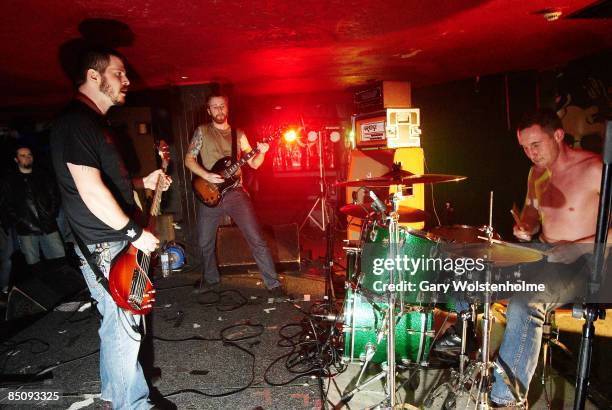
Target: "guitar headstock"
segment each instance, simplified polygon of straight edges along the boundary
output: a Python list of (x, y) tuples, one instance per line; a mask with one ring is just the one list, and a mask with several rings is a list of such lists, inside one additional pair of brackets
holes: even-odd
[(159, 142), (157, 146), (158, 154), (160, 156), (161, 162), (161, 167), (165, 173), (166, 171), (170, 161), (170, 152), (168, 144), (163, 140), (159, 140)]

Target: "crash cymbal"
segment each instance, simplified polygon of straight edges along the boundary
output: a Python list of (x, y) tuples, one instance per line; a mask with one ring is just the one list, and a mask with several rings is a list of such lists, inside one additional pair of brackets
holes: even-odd
[(494, 266), (503, 267), (517, 265), (523, 263), (539, 262), (546, 254), (542, 251), (525, 246), (498, 240), (494, 240), (491, 244), (485, 242), (481, 243), (461, 244), (452, 244), (448, 246), (447, 252), (454, 257), (469, 258), (474, 259), (483, 258), (491, 262)]
[(403, 185), (409, 185), (421, 183), (427, 184), (430, 183), (437, 183), (459, 181), (468, 178), (464, 176), (440, 174), (418, 174), (416, 175), (410, 175), (397, 178), (387, 176), (346, 181), (336, 183), (336, 186), (355, 187), (383, 187), (402, 184)]
[(376, 177), (372, 178), (360, 179), (346, 181), (342, 182), (337, 182), (334, 186), (345, 187), (366, 187), (370, 188), (377, 187), (387, 187), (392, 185), (396, 185), (400, 182), (392, 178), (386, 177)]
[(463, 180), (467, 178), (466, 176), (451, 175), (443, 174), (416, 174), (402, 178), (402, 184), (406, 185), (413, 184), (421, 183), (426, 184), (431, 183), (454, 182)]
[[(417, 208), (406, 206), (400, 206), (398, 210), (399, 216), (399, 222), (406, 223), (426, 221), (425, 220), (427, 216), (426, 212)], [(346, 215), (363, 219), (367, 218), (370, 213), (374, 212), (369, 202), (365, 204), (349, 204), (342, 207), (340, 211)], [(391, 206), (387, 204), (387, 212), (391, 212)]]

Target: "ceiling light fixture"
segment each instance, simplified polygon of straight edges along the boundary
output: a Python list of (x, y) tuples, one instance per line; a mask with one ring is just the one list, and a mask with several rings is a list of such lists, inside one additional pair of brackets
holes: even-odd
[(558, 20), (562, 15), (562, 12), (557, 10), (553, 11), (549, 11), (543, 14), (543, 16), (546, 20), (550, 22)]

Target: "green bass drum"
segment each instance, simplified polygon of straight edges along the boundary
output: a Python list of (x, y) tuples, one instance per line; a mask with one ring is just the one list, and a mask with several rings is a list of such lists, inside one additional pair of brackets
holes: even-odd
[[(383, 303), (372, 303), (359, 293), (348, 289), (344, 305), (343, 324), (344, 334), (344, 357), (351, 360), (359, 360), (364, 361), (368, 350), (375, 349), (375, 353), (371, 360), (375, 363), (385, 362), (387, 358), (387, 337), (385, 333), (381, 341), (377, 346), (377, 336), (382, 327), (387, 305)], [(416, 363), (420, 365), (427, 365), (428, 361), (431, 342), (434, 335), (432, 328), (433, 324), (433, 315), (430, 310), (405, 312), (396, 324), (395, 341), (396, 362), (401, 363)]]

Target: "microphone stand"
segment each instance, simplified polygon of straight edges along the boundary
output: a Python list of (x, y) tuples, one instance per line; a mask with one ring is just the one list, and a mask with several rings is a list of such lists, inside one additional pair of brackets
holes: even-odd
[(574, 305), (572, 314), (575, 319), (585, 318), (577, 367), (576, 388), (574, 404), (574, 410), (582, 410), (585, 406), (588, 388), (592, 353), (592, 347), (595, 330), (594, 322), (598, 319), (605, 319), (605, 309), (593, 301), (597, 296), (600, 290), (605, 264), (605, 253), (608, 236), (608, 228), (610, 224), (610, 212), (612, 208), (612, 121), (607, 121), (603, 153), (603, 165), (598, 216), (594, 247), (593, 266), (590, 273), (587, 291), (587, 303), (580, 305)]

